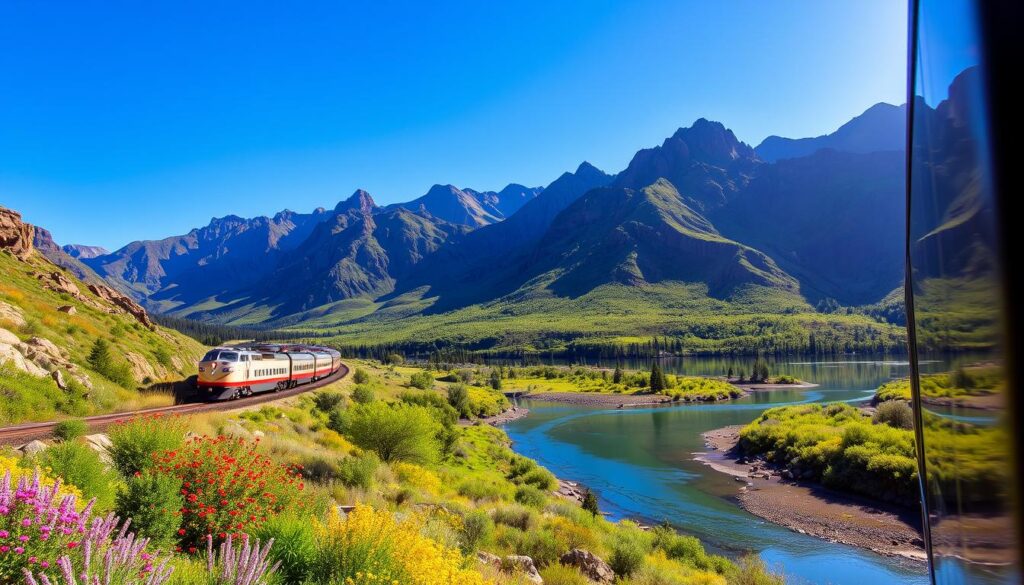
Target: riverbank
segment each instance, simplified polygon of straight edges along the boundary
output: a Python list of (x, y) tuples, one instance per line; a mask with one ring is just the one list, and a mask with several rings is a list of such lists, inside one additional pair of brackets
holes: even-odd
[(577, 405), (612, 407), (645, 406), (673, 404), (672, 397), (658, 394), (624, 394), (589, 392), (541, 392), (528, 394), (522, 397), (532, 400)]
[(783, 479), (780, 474), (759, 460), (748, 461), (737, 452), (740, 426), (732, 426), (705, 432), (702, 436), (708, 451), (696, 455), (695, 459), (717, 471), (733, 476), (739, 485), (736, 500), (743, 509), (763, 519), (786, 527), (796, 532), (867, 549), (879, 554), (919, 561), (926, 560), (920, 535), (919, 520), (916, 510), (887, 505), (832, 491), (818, 485), (802, 483)]
[(743, 390), (750, 392), (779, 390), (780, 389), (806, 389), (820, 386), (818, 384), (801, 381), (793, 383), (742, 383), (729, 381), (729, 383)]
[(519, 406), (514, 405), (500, 414), (494, 416), (479, 418), (474, 420), (460, 419), (459, 426), (470, 426), (476, 424), (485, 424), (497, 427), (525, 417), (529, 414), (529, 409)]

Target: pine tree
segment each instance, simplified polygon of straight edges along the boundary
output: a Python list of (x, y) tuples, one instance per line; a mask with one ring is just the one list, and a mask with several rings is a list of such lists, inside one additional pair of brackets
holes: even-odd
[(581, 504), (582, 509), (589, 512), (595, 517), (600, 514), (598, 502), (595, 494), (588, 488), (584, 493), (583, 500)]
[(490, 386), (495, 390), (502, 390), (502, 381), (500, 373), (497, 369), (492, 369), (490, 377)]
[(659, 392), (665, 390), (667, 386), (667, 381), (657, 361), (655, 361), (652, 366), (650, 377), (650, 387), (652, 392)]
[(617, 365), (615, 369), (613, 374), (612, 381), (614, 384), (618, 384), (622, 382), (623, 374), (621, 367)]
[(728, 368), (727, 375), (727, 379), (729, 379), (733, 378), (734, 375), (734, 371), (732, 367), (731, 366)]

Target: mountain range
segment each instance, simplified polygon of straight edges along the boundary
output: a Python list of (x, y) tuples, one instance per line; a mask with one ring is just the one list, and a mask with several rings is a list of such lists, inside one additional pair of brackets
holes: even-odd
[[(726, 311), (807, 314), (821, 301), (851, 307), (875, 304), (901, 286), (903, 277), (905, 107), (878, 103), (828, 135), (801, 139), (769, 137), (755, 148), (741, 141), (721, 123), (702, 119), (673, 133), (659, 145), (638, 151), (622, 171), (611, 175), (585, 162), (541, 188), (512, 184), (496, 192), (439, 184), (409, 202), (380, 206), (362, 189), (332, 207), (301, 214), (286, 209), (271, 217), (222, 217), (180, 236), (134, 242), (111, 253), (85, 246), (36, 246), (83, 278), (100, 277), (157, 312), (224, 324), (323, 328), (366, 333), (443, 315), (453, 324), (474, 322), (473, 313), (536, 316), (565, 303), (602, 303), (624, 296), (667, 316), (674, 304), (696, 303)], [(916, 108), (941, 120), (957, 112), (955, 86), (945, 106)]]

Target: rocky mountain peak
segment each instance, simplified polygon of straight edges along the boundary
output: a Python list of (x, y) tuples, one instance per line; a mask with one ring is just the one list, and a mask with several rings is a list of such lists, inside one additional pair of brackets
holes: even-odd
[(338, 203), (335, 208), (335, 212), (339, 213), (351, 210), (358, 210), (364, 213), (372, 213), (377, 207), (376, 203), (368, 192), (362, 189), (357, 189), (353, 194), (346, 199)]

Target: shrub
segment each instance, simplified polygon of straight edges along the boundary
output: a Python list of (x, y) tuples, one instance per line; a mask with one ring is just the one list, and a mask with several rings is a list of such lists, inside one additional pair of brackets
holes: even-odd
[(108, 433), (112, 444), (109, 450), (114, 467), (124, 476), (128, 477), (152, 467), (154, 455), (180, 448), (184, 444), (187, 427), (186, 422), (179, 417), (154, 416), (137, 417), (113, 426)]
[(373, 402), (368, 404), (359, 405), (351, 410), (344, 422), (343, 431), (357, 446), (376, 452), (380, 459), (386, 462), (401, 460), (417, 463), (425, 463), (434, 460), (440, 451), (436, 436), (440, 427), (427, 408), (405, 404), (388, 405), (382, 402)]
[(276, 572), (284, 583), (304, 583), (312, 570), (317, 558), (316, 530), (309, 517), (285, 513), (270, 519), (265, 523), (253, 531), (253, 536), (265, 542), (274, 542), (269, 558), (280, 566)]
[(132, 528), (141, 536), (149, 538), (155, 543), (162, 546), (172, 543), (179, 527), (178, 514), (184, 503), (181, 493), (181, 481), (172, 476), (146, 472), (130, 478), (117, 494), (116, 501), (116, 511), (121, 518), (130, 519)]
[(330, 458), (317, 454), (311, 454), (302, 458), (302, 469), (303, 477), (311, 481), (318, 482), (325, 482), (338, 477), (339, 473), (339, 467), (334, 458)]
[(520, 532), (510, 532), (505, 534), (506, 545), (510, 546), (516, 553), (531, 557), (538, 569), (557, 562), (559, 556), (565, 552), (552, 531), (545, 529), (535, 529), (530, 531)]
[(612, 553), (608, 560), (608, 564), (618, 576), (627, 577), (631, 575), (643, 566), (645, 556), (651, 547), (648, 535), (631, 523), (623, 522), (620, 526), (620, 530), (614, 534), (611, 545)]
[(83, 421), (79, 419), (67, 419), (56, 424), (53, 430), (54, 438), (64, 441), (70, 441), (78, 437), (85, 435), (88, 431), (88, 425)]
[(539, 571), (545, 585), (590, 585), (590, 580), (576, 569), (572, 567), (558, 564), (552, 564)]
[(339, 463), (338, 478), (343, 484), (349, 487), (357, 487), (367, 490), (373, 486), (375, 473), (379, 465), (380, 461), (374, 452), (370, 451), (357, 456), (345, 458)]
[(447, 396), (448, 404), (463, 417), (469, 418), (471, 415), (468, 392), (466, 388), (462, 383), (450, 385), (447, 390)]
[(886, 424), (894, 428), (912, 430), (914, 423), (913, 411), (909, 405), (901, 400), (892, 400), (881, 403), (877, 408), (872, 419), (875, 424)]
[(326, 413), (329, 413), (344, 404), (345, 398), (343, 394), (336, 392), (318, 392), (313, 397), (314, 406), (319, 410)]
[(462, 550), (465, 554), (473, 554), (484, 543), (488, 541), (493, 533), (494, 529), (494, 523), (488, 514), (481, 510), (475, 510), (468, 513), (463, 517), (460, 538), (460, 542)]
[(39, 462), (48, 469), (51, 476), (58, 477), (67, 483), (78, 488), (86, 498), (95, 498), (98, 509), (109, 510), (113, 507), (114, 499), (113, 485), (115, 478), (99, 458), (98, 454), (86, 445), (76, 442), (66, 442), (51, 446), (39, 455)]
[(756, 555), (752, 554), (745, 555), (737, 562), (738, 568), (730, 577), (729, 582), (736, 585), (784, 585), (785, 581), (783, 577), (769, 572), (763, 560)]
[(332, 514), (327, 523), (318, 527), (318, 556), (310, 577), (311, 582), (324, 583), (369, 582), (363, 578), (372, 573), (380, 583), (400, 583), (414, 585), (483, 585), (483, 578), (478, 572), (464, 568), (464, 559), (457, 549), (447, 547), (420, 534), (423, 525), (422, 516), (412, 515), (399, 522), (387, 511), (358, 506), (344, 518)]
[(131, 389), (135, 387), (135, 381), (127, 364), (116, 360), (111, 352), (109, 342), (102, 338), (97, 338), (87, 358), (90, 368), (117, 384), (125, 388)]
[(528, 508), (518, 504), (497, 508), (493, 514), (493, 519), (495, 523), (505, 525), (523, 531), (530, 530), (536, 522), (536, 514)]
[(231, 533), (242, 533), (257, 527), (271, 517), (287, 509), (293, 504), (304, 487), (301, 474), (294, 469), (276, 464), (270, 458), (256, 452), (256, 441), (222, 436), (214, 437), (192, 437), (181, 449), (165, 452), (157, 458), (154, 473), (176, 477), (181, 483), (185, 502), (181, 510), (181, 525), (178, 532), (181, 548), (193, 552), (203, 545), (205, 535), (213, 534), (216, 541), (223, 541)]
[(359, 404), (366, 404), (375, 401), (375, 394), (372, 388), (364, 384), (357, 384), (352, 391), (352, 397), (353, 401)]
[(581, 504), (582, 509), (590, 513), (595, 517), (600, 514), (599, 504), (595, 494), (591, 489), (586, 489)]
[(442, 425), (449, 426), (453, 425), (458, 422), (459, 414), (441, 395), (435, 393), (413, 392), (404, 392), (398, 397), (402, 402), (420, 406), (428, 407), (434, 410), (435, 417)]
[(154, 350), (153, 354), (158, 363), (168, 369), (173, 369), (173, 363), (171, 353), (163, 346), (159, 346)]
[(367, 372), (361, 368), (357, 367), (353, 374), (353, 381), (357, 384), (366, 384), (370, 382), (371, 378)]
[(391, 353), (386, 356), (382, 362), (387, 365), (401, 365), (405, 361), (403, 355), (396, 353)]
[(412, 374), (410, 377), (410, 385), (423, 390), (427, 390), (432, 388), (435, 380), (432, 374), (427, 371), (421, 371)]
[(542, 508), (548, 499), (542, 491), (531, 485), (520, 485), (516, 490), (514, 498), (516, 502), (536, 508)]

